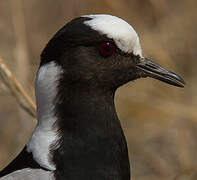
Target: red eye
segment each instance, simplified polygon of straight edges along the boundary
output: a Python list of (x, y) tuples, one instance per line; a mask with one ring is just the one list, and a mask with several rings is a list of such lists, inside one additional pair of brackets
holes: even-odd
[(98, 49), (99, 47), (99, 51), (102, 56), (106, 57), (110, 56), (114, 53), (115, 49), (115, 45), (113, 43), (109, 42), (103, 42), (99, 45)]

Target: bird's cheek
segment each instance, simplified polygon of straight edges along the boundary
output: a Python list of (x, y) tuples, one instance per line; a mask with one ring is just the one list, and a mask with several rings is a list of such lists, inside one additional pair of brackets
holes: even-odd
[(117, 88), (118, 87), (119, 87), (130, 81), (134, 80), (138, 78), (138, 76), (135, 72), (135, 70), (131, 69), (127, 70), (129, 69), (121, 69), (123, 70), (119, 70), (118, 73), (115, 74), (113, 78), (113, 81)]

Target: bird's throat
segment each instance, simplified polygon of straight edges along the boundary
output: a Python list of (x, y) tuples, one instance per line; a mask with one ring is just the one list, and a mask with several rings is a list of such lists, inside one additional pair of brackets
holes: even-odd
[(69, 89), (68, 87), (61, 88), (61, 86), (56, 99), (56, 104), (55, 113), (57, 117), (57, 121), (56, 126), (58, 126), (59, 139), (57, 144), (57, 146), (53, 152), (53, 161), (56, 166), (56, 171), (55, 175), (58, 180), (65, 179), (69, 180), (73, 179), (82, 180), (88, 179), (117, 180), (130, 179), (130, 175), (128, 153), (126, 141), (118, 118), (115, 110), (114, 101), (114, 93), (110, 92), (104, 92), (96, 90), (92, 91), (88, 89), (80, 92), (74, 89)]
[(63, 71), (61, 67), (52, 62), (40, 68), (37, 75), (36, 82), (36, 90), (38, 118), (38, 123), (31, 139), (27, 146), (28, 152), (32, 152), (35, 160), (43, 167), (50, 170), (55, 170), (55, 175), (56, 179), (61, 180), (65, 179), (70, 180), (85, 180), (89, 179), (116, 180), (130, 180), (130, 172), (127, 145), (124, 134), (115, 110), (114, 99), (115, 90), (113, 91), (107, 90), (103, 88), (94, 87), (93, 84), (89, 85), (84, 84), (74, 84), (65, 79), (67, 76), (62, 73)]

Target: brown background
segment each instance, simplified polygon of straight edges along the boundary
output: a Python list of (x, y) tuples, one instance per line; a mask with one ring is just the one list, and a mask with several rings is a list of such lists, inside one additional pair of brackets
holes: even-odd
[[(0, 55), (4, 60), (16, 77), (23, 85), (29, 94), (34, 98), (33, 94), (33, 83), (35, 74), (39, 64), (39, 56), (46, 43), (58, 29), (71, 19), (80, 15), (102, 13), (115, 15), (121, 17), (133, 25), (140, 37), (144, 56), (151, 58), (162, 65), (182, 75), (187, 84), (184, 89), (173, 87), (152, 79), (141, 79), (121, 87), (116, 94), (116, 104), (118, 113), (128, 141), (132, 171), (132, 176), (134, 180), (155, 180), (159, 179), (170, 180), (197, 180), (197, 114), (196, 110), (197, 100), (196, 66), (197, 48), (197, 25), (196, 21), (197, 17), (197, 0), (164, 0), (83, 0), (41, 0), (0, 0)], [(21, 109), (15, 99), (0, 79), (0, 168), (4, 167), (20, 150), (30, 137), (34, 124), (31, 117)]]

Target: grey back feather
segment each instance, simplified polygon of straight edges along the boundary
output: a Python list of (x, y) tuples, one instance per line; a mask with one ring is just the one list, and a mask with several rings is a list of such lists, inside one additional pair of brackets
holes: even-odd
[(26, 169), (18, 170), (7, 175), (1, 178), (0, 179), (1, 180), (55, 180), (55, 179), (53, 175), (53, 171), (48, 171), (41, 169), (36, 169), (24, 168)]

